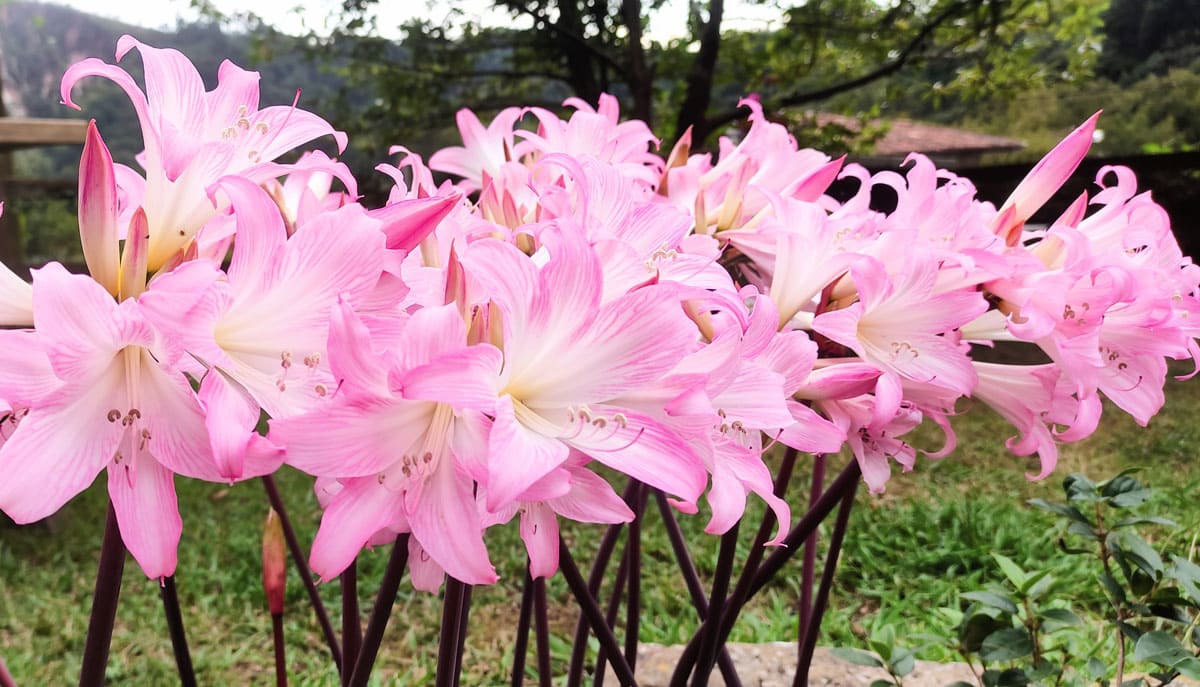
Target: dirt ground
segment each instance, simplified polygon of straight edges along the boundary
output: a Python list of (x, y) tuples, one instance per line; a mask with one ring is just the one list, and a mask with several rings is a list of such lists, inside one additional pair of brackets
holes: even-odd
[[(791, 687), (796, 659), (796, 644), (779, 642), (763, 644), (732, 644), (728, 647), (744, 687)], [(885, 671), (851, 664), (834, 657), (827, 648), (818, 647), (814, 655), (809, 678), (809, 687), (868, 687), (873, 680), (889, 678)], [(642, 644), (639, 649), (636, 669), (639, 687), (667, 687), (671, 674), (682, 650), (681, 646)], [(944, 687), (956, 681), (977, 684), (969, 668), (965, 664), (918, 661), (914, 672), (903, 679), (904, 687)], [(709, 685), (723, 687), (725, 683), (715, 669)], [(1197, 682), (1177, 680), (1171, 684), (1183, 687), (1197, 687)], [(605, 687), (619, 687), (610, 670), (605, 683)]]

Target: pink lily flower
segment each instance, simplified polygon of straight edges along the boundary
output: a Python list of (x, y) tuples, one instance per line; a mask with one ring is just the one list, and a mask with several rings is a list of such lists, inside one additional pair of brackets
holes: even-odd
[[(216, 213), (204, 190), (211, 184), (227, 174), (241, 174), (260, 183), (275, 175), (276, 168), (268, 163), (295, 147), (324, 135), (333, 135), (341, 151), (346, 146), (346, 134), (336, 131), (322, 119), (293, 105), (259, 109), (258, 73), (241, 69), (227, 60), (220, 65), (217, 89), (206, 93), (201, 77), (187, 58), (175, 50), (154, 48), (126, 35), (118, 39), (116, 57), (118, 61), (134, 48), (140, 52), (147, 82), (144, 93), (125, 70), (91, 57), (73, 65), (65, 72), (61, 86), (62, 101), (79, 110), (70, 95), (74, 85), (84, 78), (98, 75), (114, 82), (129, 96), (142, 129), (145, 149), (141, 162), (146, 172), (144, 187), (125, 187), (132, 196), (126, 206), (144, 208), (151, 232), (147, 262), (151, 271), (157, 271), (187, 246), (197, 231)], [(122, 176), (138, 176), (133, 171)]]
[(421, 309), (406, 322), (395, 340), (399, 349), (375, 348), (366, 324), (344, 301), (334, 308), (329, 333), (329, 353), (337, 391), (328, 403), (305, 414), (271, 421), (270, 439), (286, 446), (288, 464), (311, 474), (336, 479), (344, 486), (328, 504), (310, 556), (313, 570), (326, 579), (337, 577), (379, 530), (411, 531), (426, 553), (451, 576), (470, 584), (490, 584), (497, 579), (482, 539), (483, 528), (475, 507), (471, 478), (463, 466), (465, 446), (469, 446), (456, 411), (466, 408), (490, 412), (495, 401), (492, 381), (500, 368), (500, 352), (488, 344), (467, 347), (467, 328), (455, 305)]
[(933, 263), (913, 257), (908, 260), (905, 271), (894, 280), (889, 279), (882, 264), (870, 258), (861, 259), (851, 270), (860, 300), (845, 308), (820, 314), (813, 321), (813, 330), (852, 350), (865, 360), (893, 374), (956, 391), (961, 395), (969, 395), (977, 382), (975, 373), (965, 352), (959, 344), (955, 330), (973, 320), (988, 309), (988, 304), (977, 291), (958, 290), (939, 293), (936, 289), (938, 270)]
[(493, 513), (486, 513), (486, 489), (481, 489), (478, 498), (480, 508), (484, 510), (483, 524), (487, 527), (508, 522), (516, 515), (520, 514), (520, 533), (530, 561), (529, 573), (534, 579), (551, 577), (558, 571), (560, 543), (558, 516), (583, 523), (610, 524), (629, 522), (634, 519), (634, 514), (607, 481), (584, 467), (587, 459), (576, 453), (563, 466), (549, 473), (520, 495), (517, 500)]
[(704, 489), (706, 476), (702, 463), (683, 439), (658, 420), (619, 403), (622, 397), (659, 381), (696, 343), (696, 332), (669, 286), (648, 285), (602, 304), (601, 270), (594, 251), (578, 236), (578, 227), (568, 226), (546, 235), (549, 260), (542, 269), (512, 245), (485, 238), (470, 245), (463, 259), (469, 274), (483, 284), (502, 312), (502, 336), (497, 341), (504, 353), (503, 372), (497, 384), (499, 398), (490, 435), (487, 464), (488, 510), (497, 511), (567, 460), (571, 448), (692, 504)]
[(225, 280), (216, 281), (192, 309), (180, 310), (171, 302), (176, 293), (196, 293), (195, 281), (213, 280), (221, 276), (214, 266), (201, 262), (189, 263), (157, 278), (157, 295), (147, 294), (146, 303), (160, 328), (178, 333), (188, 351), (206, 366), (218, 367), (231, 377), (272, 417), (285, 417), (307, 411), (336, 389), (326, 350), (330, 310), (340, 296), (355, 302), (368, 298), (382, 276), (385, 238), (378, 220), (371, 219), (359, 205), (351, 204), (307, 221), (289, 238), (276, 204), (261, 188), (239, 176), (221, 180), (219, 190), (228, 197), (235, 214), (237, 240)]
[(0, 450), (0, 469), (6, 477), (0, 484), (0, 508), (16, 521), (25, 524), (48, 516), (89, 485), (100, 471), (108, 468), (108, 486), (124, 543), (150, 578), (173, 575), (181, 526), (175, 496), (173, 473), (209, 480), (220, 480), (210, 449), (202, 410), (185, 377), (175, 368), (173, 357), (131, 298), (118, 304), (91, 277), (71, 275), (54, 263), (34, 272), (34, 308), (37, 337), (56, 376), (61, 380), (56, 389), (38, 399)]
[(662, 158), (651, 151), (658, 148), (659, 141), (644, 122), (637, 120), (619, 121), (619, 101), (609, 94), (601, 94), (596, 108), (578, 98), (569, 98), (562, 104), (575, 110), (567, 121), (542, 108), (530, 108), (529, 112), (537, 118), (539, 125), (536, 132), (521, 130), (514, 132), (524, 140), (517, 144), (515, 157), (524, 159), (527, 155), (532, 159), (556, 153), (565, 153), (574, 157), (589, 156), (611, 165), (623, 175), (637, 180), (649, 188), (656, 185), (662, 174), (664, 164)]
[(429, 168), (462, 177), (459, 186), (466, 193), (478, 192), (485, 184), (483, 178), (496, 175), (502, 165), (514, 158), (514, 125), (526, 114), (523, 108), (505, 108), (485, 128), (473, 112), (464, 108), (456, 113), (456, 123), (465, 146), (454, 146), (443, 148), (429, 158)]

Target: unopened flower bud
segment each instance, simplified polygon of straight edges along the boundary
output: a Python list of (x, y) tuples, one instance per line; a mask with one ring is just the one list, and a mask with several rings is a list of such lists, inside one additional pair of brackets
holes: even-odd
[(280, 519), (274, 510), (270, 508), (264, 527), (262, 544), (263, 584), (270, 612), (274, 615), (283, 613), (287, 573), (286, 544)]

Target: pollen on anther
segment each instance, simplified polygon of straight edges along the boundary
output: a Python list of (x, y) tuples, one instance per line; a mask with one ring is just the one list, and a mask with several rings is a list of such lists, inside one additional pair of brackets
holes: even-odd
[(264, 122), (258, 122), (255, 127), (260, 134), (266, 134), (269, 130), (269, 126)]
[(114, 423), (123, 416), (118, 409), (110, 409), (106, 415), (107, 419), (110, 423)]
[(423, 463), (429, 464), (433, 461), (433, 456), (431, 452), (426, 452), (422, 458)]
[(317, 384), (314, 388), (315, 392), (318, 396), (323, 398), (327, 396), (327, 388), (322, 384)]

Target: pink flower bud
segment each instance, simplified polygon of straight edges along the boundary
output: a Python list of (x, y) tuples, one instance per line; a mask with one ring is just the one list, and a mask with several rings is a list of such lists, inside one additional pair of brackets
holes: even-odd
[(264, 527), (262, 544), (263, 584), (270, 612), (274, 615), (283, 613), (286, 582), (287, 565), (285, 540), (280, 519), (274, 510), (270, 508)]

